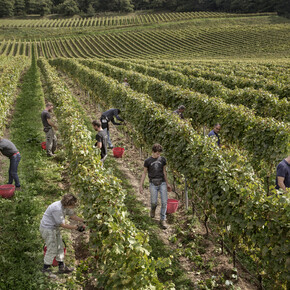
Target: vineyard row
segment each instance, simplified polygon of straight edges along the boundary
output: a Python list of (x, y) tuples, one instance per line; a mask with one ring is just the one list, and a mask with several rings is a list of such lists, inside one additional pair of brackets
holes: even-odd
[(229, 236), (234, 238), (235, 244), (253, 257), (258, 267), (258, 271), (264, 270), (267, 276), (279, 280), (283, 283), (289, 278), (286, 263), (286, 254), (289, 250), (289, 245), (286, 241), (289, 233), (289, 226), (286, 221), (290, 206), (285, 197), (278, 195), (267, 197), (258, 178), (254, 174), (253, 170), (245, 158), (236, 150), (221, 151), (207, 138), (202, 137), (194, 132), (191, 126), (184, 122), (160, 105), (155, 103), (148, 95), (137, 93), (99, 72), (85, 67), (72, 60), (61, 59), (52, 62), (57, 67), (67, 73), (87, 90), (96, 97), (122, 110), (124, 116), (143, 137), (144, 141), (148, 144), (158, 142), (163, 145), (169, 162), (174, 169), (186, 176), (194, 190), (194, 194), (198, 195), (202, 206), (209, 213), (213, 213), (216, 218), (222, 232), (226, 226), (230, 226)]
[[(187, 109), (185, 116), (191, 118), (193, 127), (204, 125), (210, 127), (219, 121), (223, 126), (223, 137), (226, 143), (237, 144), (248, 151), (254, 158), (258, 164), (263, 160), (269, 164), (275, 163), (286, 155), (289, 149), (290, 139), (290, 130), (289, 125), (270, 118), (264, 118), (258, 117), (250, 110), (242, 106), (236, 106), (225, 103), (221, 98), (213, 97), (182, 89), (155, 78), (143, 75), (133, 71), (126, 70), (95, 60), (96, 61), (83, 60), (82, 63), (111, 77), (116, 78), (121, 82), (125, 77), (129, 77), (132, 88), (137, 91), (149, 94), (155, 101), (162, 104), (167, 107), (175, 108), (184, 103)], [(66, 61), (64, 60), (52, 60), (55, 65)]]
[(16, 92), (19, 79), (21, 73), (28, 64), (29, 60), (23, 57), (18, 57), (16, 58), (9, 58), (1, 59), (0, 66), (1, 66), (0, 87), (0, 136), (3, 135), (5, 126), (6, 125), (10, 110), (11, 110), (15, 100)]
[(90, 270), (96, 279), (98, 287), (113, 288), (126, 288), (131, 289), (155, 287), (160, 290), (162, 286), (158, 279), (154, 268), (168, 265), (169, 261), (155, 260), (150, 257), (151, 248), (148, 244), (148, 236), (144, 233), (140, 232), (128, 218), (128, 213), (124, 205), (125, 193), (120, 184), (119, 180), (112, 176), (102, 167), (99, 155), (92, 146), (92, 137), (84, 122), (84, 117), (79, 111), (74, 99), (64, 83), (58, 78), (57, 73), (44, 59), (39, 59), (38, 64), (44, 76), (49, 92), (49, 98), (54, 104), (67, 155), (69, 162), (70, 180), (80, 195), (84, 208), (83, 213), (90, 229), (90, 243), (95, 259), (90, 262)]
[[(289, 52), (289, 47), (286, 36), (290, 35), (288, 30), (283, 26), (273, 32), (270, 31), (270, 27), (257, 28), (227, 27), (221, 27), (213, 28), (212, 31), (207, 28), (199, 28), (194, 25), (187, 29), (165, 29), (158, 31), (129, 32), (80, 37), (69, 37), (57, 39), (46, 39), (33, 42), (10, 40), (1, 42), (0, 49), (0, 54), (11, 56), (20, 55), (28, 55), (32, 43), (37, 46), (37, 56), (49, 58), (61, 57), (76, 58), (91, 58), (95, 57), (102, 58), (152, 58), (157, 59), (166, 57), (175, 59), (177, 54), (181, 58), (187, 58), (191, 56), (205, 56), (209, 54), (219, 56), (243, 54), (251, 56), (253, 51), (269, 54), (278, 53), (287, 55)], [(245, 46), (245, 38), (248, 42)]]
[(140, 25), (156, 23), (176, 21), (182, 21), (194, 19), (207, 18), (229, 18), (236, 17), (263, 16), (276, 15), (276, 13), (262, 13), (244, 14), (240, 14), (217, 12), (201, 12), (175, 12), (171, 13), (149, 14), (140, 15), (132, 16), (122, 16), (100, 17), (78, 18), (62, 19), (58, 19), (50, 20), (52, 19), (29, 20), (16, 20), (18, 19), (8, 20), (10, 19), (0, 21), (0, 27), (27, 27), (50, 28), (73, 27), (104, 27), (119, 26)]

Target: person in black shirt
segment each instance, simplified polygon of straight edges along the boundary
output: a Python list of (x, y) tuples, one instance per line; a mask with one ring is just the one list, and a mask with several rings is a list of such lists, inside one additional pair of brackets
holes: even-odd
[(167, 229), (166, 221), (167, 199), (168, 199), (167, 194), (167, 190), (171, 192), (171, 188), (168, 182), (166, 170), (166, 159), (160, 156), (163, 147), (159, 144), (154, 144), (152, 148), (152, 156), (146, 159), (144, 163), (144, 170), (141, 178), (140, 191), (143, 195), (143, 186), (146, 175), (148, 173), (150, 184), (151, 205), (151, 209), (150, 214), (151, 218), (154, 218), (157, 205), (158, 191), (160, 192), (161, 202), (160, 220), (160, 224), (163, 229)]
[(98, 132), (96, 136), (96, 139), (97, 141), (95, 145), (97, 147), (100, 149), (101, 149), (101, 161), (104, 162), (107, 157), (107, 136), (106, 132), (102, 129), (101, 123), (95, 120), (92, 123), (93, 126), (95, 130), (96, 131)]
[(47, 103), (46, 106), (45, 110), (42, 111), (41, 116), (42, 121), (44, 129), (44, 131), (46, 134), (46, 146), (47, 156), (51, 157), (53, 156), (57, 146), (57, 139), (53, 129), (57, 130), (57, 126), (51, 121), (51, 117), (50, 113), (52, 112), (53, 106), (51, 103)]
[(107, 111), (103, 113), (100, 119), (102, 127), (102, 128), (106, 133), (108, 137), (108, 141), (109, 149), (113, 149), (113, 145), (110, 139), (109, 128), (109, 124), (110, 120), (114, 125), (122, 125), (122, 123), (117, 123), (114, 118), (115, 118), (120, 121), (123, 122), (124, 120), (118, 116), (120, 113), (120, 111), (121, 110), (112, 108)]
[(178, 107), (179, 108), (172, 113), (179, 115), (180, 118), (183, 119), (184, 119), (184, 118), (183, 114), (185, 110), (185, 106), (183, 105), (182, 105)]

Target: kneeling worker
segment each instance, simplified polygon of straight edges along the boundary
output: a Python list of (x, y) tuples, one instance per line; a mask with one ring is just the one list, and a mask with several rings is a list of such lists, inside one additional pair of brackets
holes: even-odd
[(60, 228), (79, 230), (77, 231), (82, 232), (86, 229), (83, 225), (70, 225), (65, 223), (65, 216), (69, 214), (70, 219), (81, 222), (85, 222), (83, 219), (75, 215), (74, 211), (73, 211), (77, 203), (77, 198), (71, 194), (67, 194), (63, 196), (61, 201), (57, 201), (51, 204), (46, 210), (42, 218), (40, 226), (40, 232), (44, 240), (47, 247), (46, 253), (44, 257), (44, 266), (41, 272), (49, 274), (51, 277), (55, 277), (51, 272), (51, 266), (55, 257), (57, 261), (59, 266), (59, 273), (70, 273), (75, 269), (71, 269), (64, 265), (64, 247), (60, 231)]
[(96, 139), (97, 141), (95, 145), (97, 147), (100, 149), (101, 149), (101, 161), (104, 162), (107, 157), (107, 134), (102, 128), (101, 123), (95, 120), (92, 123), (94, 130), (98, 132), (96, 136)]

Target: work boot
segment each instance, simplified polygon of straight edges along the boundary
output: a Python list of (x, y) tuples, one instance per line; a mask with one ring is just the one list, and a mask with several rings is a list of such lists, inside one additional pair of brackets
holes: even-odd
[(43, 273), (48, 277), (51, 278), (56, 279), (57, 277), (54, 273), (53, 274), (50, 268), (45, 269), (44, 267), (41, 271)]
[(66, 274), (70, 273), (74, 271), (74, 268), (70, 268), (65, 265), (61, 265), (60, 264), (58, 273), (61, 274)]
[(167, 224), (165, 220), (160, 220), (160, 227), (163, 229), (167, 229), (168, 225), (167, 227)]
[(155, 217), (156, 206), (153, 210), (151, 207), (150, 213), (150, 217), (153, 218)]

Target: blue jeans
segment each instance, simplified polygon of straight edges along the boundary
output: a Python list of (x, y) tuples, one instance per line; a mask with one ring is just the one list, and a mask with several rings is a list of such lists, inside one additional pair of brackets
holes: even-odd
[(15, 185), (16, 187), (20, 187), (20, 185), (19, 178), (17, 173), (18, 165), (21, 159), (21, 157), (19, 153), (15, 155), (14, 155), (11, 157), (10, 158), (9, 176), (9, 180), (8, 184), (12, 184), (13, 182), (14, 179), (15, 181)]
[(108, 145), (109, 147), (113, 147), (113, 145), (110, 139), (110, 134), (108, 129), (106, 128), (102, 130), (104, 130), (107, 134), (108, 138), (107, 137)]
[(160, 220), (166, 220), (167, 202), (168, 197), (167, 194), (167, 187), (166, 182), (162, 182), (161, 185), (157, 186), (156, 186), (152, 183), (150, 183), (151, 204), (151, 209), (154, 210), (156, 209), (157, 205), (158, 195), (158, 191), (160, 192), (161, 202)]

